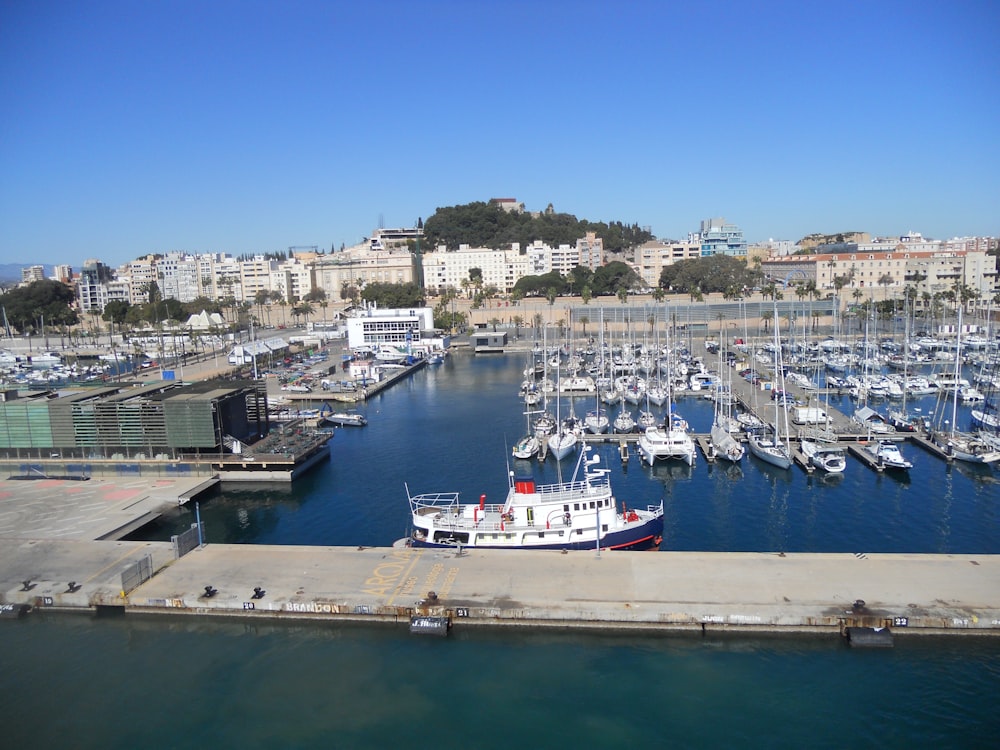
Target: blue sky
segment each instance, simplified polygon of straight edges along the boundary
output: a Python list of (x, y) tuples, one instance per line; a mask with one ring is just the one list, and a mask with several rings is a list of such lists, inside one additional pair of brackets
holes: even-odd
[(1000, 3), (992, 2), (616, 2), (306, 2), (140, 2), (0, 1), (0, 262), (80, 262), (94, 256), (114, 264), (153, 251), (248, 253), (358, 242), (376, 227), (411, 225), (439, 207), (513, 196), (535, 211), (549, 205), (582, 218), (647, 225), (659, 237), (684, 238), (703, 219), (720, 215), (744, 228), (748, 240), (797, 239), (808, 233), (861, 230), (883, 235), (919, 231), (934, 238), (1000, 233)]

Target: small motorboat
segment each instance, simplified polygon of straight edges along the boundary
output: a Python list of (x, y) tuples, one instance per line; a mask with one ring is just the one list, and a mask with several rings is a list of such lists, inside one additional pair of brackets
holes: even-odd
[(325, 415), (320, 422), (321, 426), (363, 426), (367, 425), (367, 419), (361, 414), (357, 412), (336, 412)]

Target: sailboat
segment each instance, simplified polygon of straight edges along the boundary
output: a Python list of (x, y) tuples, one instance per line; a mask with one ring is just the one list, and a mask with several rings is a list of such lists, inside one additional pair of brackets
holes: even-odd
[(897, 409), (889, 409), (887, 415), (887, 423), (897, 431), (904, 432), (914, 432), (927, 428), (923, 417), (911, 415), (907, 412), (906, 402), (909, 390), (908, 385), (908, 368), (910, 360), (910, 316), (908, 308), (908, 297), (904, 307), (904, 352), (902, 362), (903, 366), (902, 383), (902, 406)]
[(615, 418), (613, 424), (614, 432), (622, 434), (632, 433), (635, 429), (636, 424), (634, 418), (627, 409), (624, 408)]
[(555, 433), (548, 437), (547, 444), (550, 452), (558, 462), (567, 457), (575, 448), (580, 440), (577, 431), (579, 428), (579, 421), (572, 412), (572, 400), (570, 400), (571, 415), (564, 420), (560, 420), (561, 397), (557, 395), (557, 414), (556, 418), (557, 426)]
[(512, 454), (515, 458), (522, 459), (529, 459), (536, 455), (539, 451), (541, 446), (541, 442), (535, 433), (531, 428), (530, 419), (530, 415), (538, 412), (527, 410), (524, 412), (526, 419), (526, 434), (519, 440), (515, 444), (512, 449)]
[[(952, 408), (950, 426), (950, 431), (936, 431), (932, 433), (932, 441), (948, 455), (958, 460), (971, 463), (991, 464), (1000, 461), (1000, 448), (974, 434), (957, 431), (957, 405), (960, 389), (957, 387), (952, 390)], [(958, 306), (958, 317), (954, 381), (957, 385), (961, 380), (962, 322), (962, 305)]]
[(695, 444), (687, 431), (687, 423), (673, 413), (671, 393), (673, 389), (667, 388), (667, 411), (664, 424), (648, 427), (641, 433), (637, 447), (640, 457), (651, 465), (658, 459), (681, 459), (690, 467), (695, 464), (696, 452)]
[[(609, 427), (609, 419), (606, 412), (602, 411), (601, 404), (600, 389), (595, 389), (595, 409), (587, 413), (584, 419), (584, 425), (587, 431), (593, 434), (599, 434), (607, 432)], [(604, 348), (603, 309), (601, 313), (600, 338), (600, 346), (602, 353)], [(600, 376), (604, 375), (602, 362)]]
[[(727, 387), (724, 395), (719, 388), (716, 392), (715, 405), (713, 422), (710, 434), (712, 448), (717, 457), (735, 463), (741, 461), (745, 453), (744, 445), (733, 437), (732, 428), (736, 423), (732, 416), (732, 368), (727, 368)], [(723, 365), (723, 347), (719, 348), (720, 372)]]
[[(758, 458), (772, 465), (782, 469), (790, 469), (792, 465), (791, 452), (787, 442), (788, 429), (787, 422), (787, 412), (780, 399), (774, 398), (774, 425), (770, 428), (748, 432), (748, 444), (751, 453)], [(782, 393), (784, 388), (781, 361), (781, 351), (777, 310), (775, 304), (774, 317), (774, 365), (775, 386), (780, 381)], [(786, 443), (781, 443), (779, 437), (779, 408), (784, 415)]]

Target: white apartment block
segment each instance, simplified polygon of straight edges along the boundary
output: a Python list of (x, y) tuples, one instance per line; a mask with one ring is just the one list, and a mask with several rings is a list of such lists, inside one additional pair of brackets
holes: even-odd
[[(482, 286), (494, 286), (503, 293), (510, 292), (520, 275), (515, 276), (513, 270), (516, 265), (527, 270), (527, 260), (516, 249), (508, 251), (485, 248), (472, 248), (467, 245), (461, 245), (458, 250), (448, 251), (441, 247), (433, 252), (422, 254), (422, 263), (425, 288), (439, 293), (449, 288), (461, 292), (468, 286), (462, 282), (470, 282), (470, 270), (477, 268), (482, 271)], [(515, 258), (524, 258), (519, 264), (515, 262)]]
[(269, 293), (275, 288), (272, 279), (272, 275), (277, 272), (278, 263), (274, 260), (267, 259), (262, 255), (256, 255), (252, 260), (239, 262), (240, 272), (241, 288), (245, 301), (255, 302), (258, 294), (262, 292)]
[(672, 242), (664, 242), (656, 240), (645, 243), (638, 248), (635, 254), (635, 265), (638, 273), (647, 287), (654, 288), (658, 286), (661, 273), (663, 268), (683, 260), (701, 258), (701, 242), (695, 238), (684, 241)]
[(770, 256), (786, 256), (791, 255), (796, 252), (799, 248), (797, 244), (790, 240), (776, 240), (770, 239), (766, 241), (758, 242), (752, 244), (752, 248), (760, 248), (766, 250)]
[(182, 253), (172, 252), (154, 262), (159, 282), (160, 290), (163, 298), (174, 298), (181, 302), (190, 302), (199, 296), (201, 286), (197, 261), (192, 256)]

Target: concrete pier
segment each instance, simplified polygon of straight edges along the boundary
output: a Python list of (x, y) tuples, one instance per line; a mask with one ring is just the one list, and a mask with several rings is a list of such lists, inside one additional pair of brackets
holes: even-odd
[[(842, 632), (845, 627), (891, 627), (894, 632), (1000, 634), (1000, 555), (812, 554), (663, 552), (640, 553), (465, 550), (461, 551), (407, 548), (347, 548), (211, 544), (169, 561), (165, 546), (117, 542), (7, 542), (0, 546), (0, 589), (5, 603), (70, 610), (114, 605), (127, 612), (279, 618), (306, 618), (326, 621), (407, 622), (413, 614), (445, 616), (457, 627), (478, 625), (608, 629), (693, 630), (768, 632)], [(156, 570), (152, 578), (124, 592), (118, 571), (139, 555), (152, 554)], [(69, 581), (82, 582), (80, 590), (69, 592)]]

